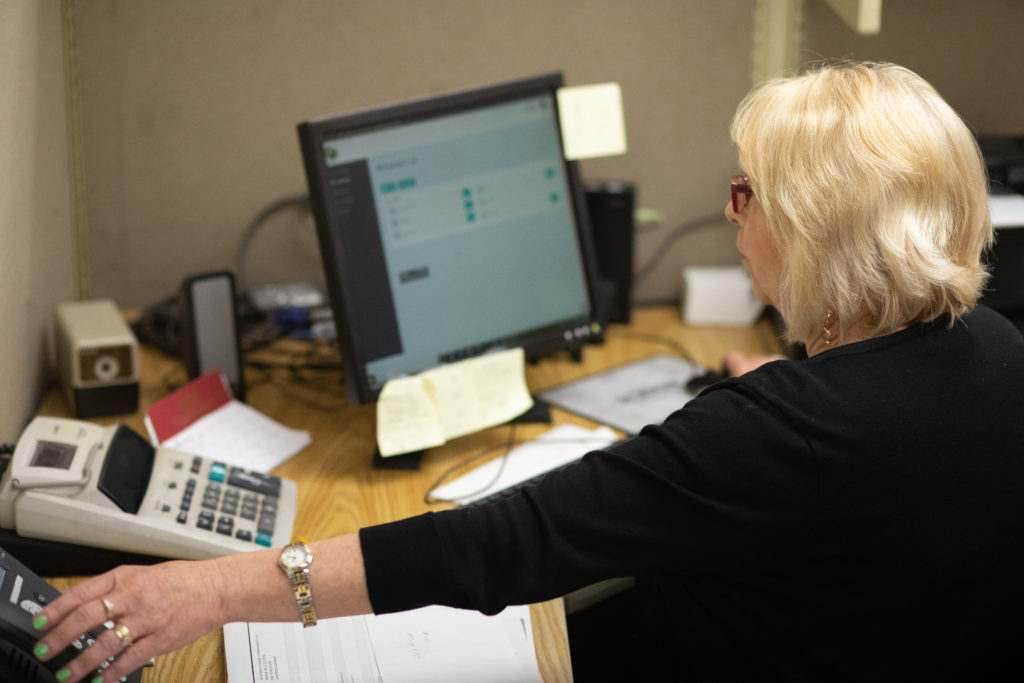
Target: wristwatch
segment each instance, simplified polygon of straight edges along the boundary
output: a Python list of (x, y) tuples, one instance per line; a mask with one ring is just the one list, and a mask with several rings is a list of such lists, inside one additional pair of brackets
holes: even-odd
[(314, 626), (317, 620), (309, 577), (309, 570), (313, 557), (310, 547), (304, 542), (299, 541), (286, 546), (282, 550), (278, 560), (278, 564), (289, 578), (294, 592), (302, 622), (304, 627)]

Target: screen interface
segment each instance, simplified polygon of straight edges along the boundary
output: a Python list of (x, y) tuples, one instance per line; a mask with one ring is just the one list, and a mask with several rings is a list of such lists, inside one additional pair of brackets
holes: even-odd
[(337, 257), (345, 266), (349, 286), (360, 290), (348, 298), (372, 390), (378, 390), (385, 381), (501, 346), (515, 346), (517, 337), (548, 328), (565, 329), (574, 322), (587, 321), (590, 304), (568, 182), (562, 159), (554, 96), (548, 92), (486, 107), (325, 139), (322, 151), (327, 170), (333, 229), (344, 231)]

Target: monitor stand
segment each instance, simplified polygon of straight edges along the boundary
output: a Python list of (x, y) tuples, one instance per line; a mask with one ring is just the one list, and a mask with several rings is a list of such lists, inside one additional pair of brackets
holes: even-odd
[(401, 470), (418, 470), (420, 466), (420, 462), (426, 450), (422, 450), (394, 455), (385, 458), (380, 453), (379, 448), (375, 448), (373, 456), (372, 463), (373, 468), (378, 469)]

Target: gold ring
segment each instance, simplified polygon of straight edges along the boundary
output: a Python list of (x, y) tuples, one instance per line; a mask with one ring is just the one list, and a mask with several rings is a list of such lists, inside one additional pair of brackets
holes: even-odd
[(106, 610), (106, 615), (108, 619), (112, 620), (114, 617), (114, 606), (108, 599), (104, 598), (101, 600)]
[(123, 625), (118, 625), (113, 629), (115, 634), (120, 638), (122, 646), (126, 648), (132, 644), (132, 637), (128, 628)]

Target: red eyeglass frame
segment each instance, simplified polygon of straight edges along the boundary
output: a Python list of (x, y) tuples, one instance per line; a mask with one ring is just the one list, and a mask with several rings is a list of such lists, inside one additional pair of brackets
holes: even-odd
[(736, 174), (731, 176), (731, 199), (734, 212), (738, 214), (742, 212), (749, 202), (750, 198), (755, 195), (749, 183), (749, 178), (743, 174)]

